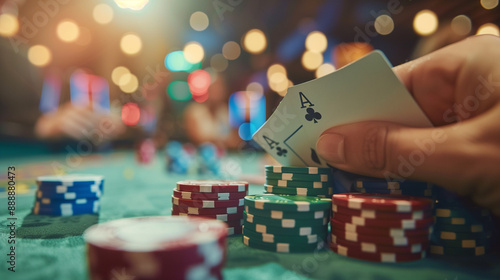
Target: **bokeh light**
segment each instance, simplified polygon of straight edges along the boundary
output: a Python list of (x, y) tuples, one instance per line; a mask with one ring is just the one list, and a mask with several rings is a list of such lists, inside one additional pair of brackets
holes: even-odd
[(149, 0), (114, 0), (117, 5), (121, 8), (135, 10), (140, 10), (142, 9), (148, 4)]
[(252, 29), (247, 32), (244, 36), (243, 41), (243, 46), (247, 52), (255, 54), (258, 54), (263, 52), (267, 46), (267, 40), (265, 35), (261, 30), (257, 29)]
[(278, 73), (283, 73), (286, 78), (287, 73), (286, 69), (283, 65), (279, 64), (274, 64), (270, 66), (267, 71), (267, 79), (270, 80), (273, 75), (273, 74)]
[(65, 42), (72, 42), (76, 41), (80, 33), (80, 31), (78, 26), (74, 21), (68, 20), (63, 20), (58, 24), (57, 29), (57, 34), (60, 39)]
[(189, 87), (190, 91), (194, 97), (194, 95), (199, 96), (207, 93), (208, 89), (211, 84), (211, 77), (209, 73), (206, 71), (201, 69), (193, 72), (189, 74), (187, 80)]
[(168, 95), (169, 95), (171, 99), (179, 101), (186, 101), (191, 99), (191, 92), (190, 92), (188, 83), (185, 81), (173, 81), (168, 85), (167, 89)]
[(500, 36), (500, 30), (498, 26), (492, 23), (487, 23), (480, 26), (477, 31), (477, 35), (483, 35), (488, 34), (498, 36)]
[(114, 12), (111, 6), (108, 5), (104, 3), (103, 3), (96, 5), (93, 10), (93, 17), (96, 22), (103, 25), (107, 24), (111, 22), (114, 16)]
[(121, 76), (118, 84), (121, 90), (126, 93), (132, 93), (136, 91), (138, 89), (139, 83), (138, 79), (134, 74), (130, 73), (126, 73)]
[(262, 85), (260, 83), (256, 82), (252, 82), (248, 84), (246, 88), (246, 91), (250, 91), (251, 92), (263, 94), (264, 93), (264, 89)]
[(207, 99), (208, 101), (209, 96), (208, 92), (202, 95), (194, 95), (192, 96), (193, 100), (199, 103), (202, 103), (206, 101)]
[(111, 77), (114, 84), (119, 86), (120, 84), (120, 80), (123, 75), (130, 73), (129, 69), (123, 66), (117, 66), (112, 70)]
[(469, 17), (468, 17), (464, 15), (457, 15), (451, 22), (451, 28), (456, 34), (461, 35), (466, 35), (470, 33), (472, 28), (472, 23)]
[(309, 71), (316, 70), (323, 62), (323, 57), (321, 53), (307, 51), (303, 54), (301, 62), (302, 62), (303, 67), (307, 70), (311, 70)]
[(334, 48), (333, 53), (333, 60), (337, 69), (342, 67), (359, 59), (363, 57), (369, 53), (374, 50), (373, 46), (368, 43), (360, 42), (353, 42), (351, 43), (343, 43), (339, 44)]
[(209, 24), (209, 20), (208, 16), (204, 13), (200, 11), (197, 11), (192, 14), (190, 18), (190, 25), (192, 29), (197, 31), (201, 31), (205, 30), (208, 26)]
[(138, 105), (134, 103), (127, 103), (123, 105), (121, 113), (121, 117), (124, 124), (129, 126), (133, 126), (137, 124), (139, 122), (140, 118), (140, 109)]
[(188, 62), (193, 64), (198, 63), (202, 61), (204, 57), (204, 50), (201, 44), (197, 42), (188, 42), (185, 46), (183, 50), (183, 53), (185, 58)]
[(493, 9), (497, 7), (499, 3), (499, 0), (481, 0), (480, 2), (483, 8), (489, 10)]
[(433, 33), (437, 30), (438, 24), (438, 20), (437, 16), (433, 11), (429, 10), (426, 9), (419, 12), (415, 15), (413, 23), (413, 27), (416, 33), (423, 36), (429, 35)]
[(388, 15), (381, 15), (376, 18), (374, 25), (374, 27), (377, 33), (381, 35), (387, 35), (391, 33), (394, 29), (394, 22), (392, 18)]
[(142, 41), (140, 37), (137, 34), (133, 33), (127, 33), (121, 38), (120, 43), (120, 47), (123, 52), (128, 55), (134, 55), (138, 53), (139, 53), (142, 48)]
[(325, 63), (316, 69), (315, 75), (317, 79), (318, 78), (319, 78), (329, 74), (335, 71), (336, 69), (333, 64), (329, 63)]
[(35, 45), (31, 47), (30, 47), (28, 51), (28, 59), (32, 64), (36, 66), (41, 67), (48, 65), (52, 59), (52, 55), (50, 50), (46, 47), (42, 45)]
[(322, 32), (318, 31), (314, 31), (310, 33), (309, 33), (307, 37), (306, 36), (305, 45), (306, 49), (312, 52), (319, 52), (321, 53), (325, 51), (327, 47), (328, 43), (327, 38)]
[(225, 58), (229, 60), (233, 60), (237, 59), (240, 55), (241, 53), (241, 49), (238, 43), (237, 43), (233, 41), (229, 41), (224, 44), (222, 49), (222, 53)]
[(228, 66), (228, 62), (226, 58), (221, 54), (216, 54), (211, 57), (210, 64), (211, 67), (218, 72), (222, 72), (225, 71)]
[(18, 32), (19, 28), (19, 24), (18, 20), (16, 16), (11, 14), (0, 14), (0, 36), (8, 37), (12, 37), (13, 36)]
[(245, 141), (250, 141), (252, 138), (253, 134), (256, 130), (254, 125), (253, 124), (248, 122), (244, 122), (239, 126), (238, 133), (241, 139)]
[(176, 72), (181, 71), (185, 71), (189, 72), (193, 70), (201, 68), (201, 63), (195, 64), (193, 64), (187, 61), (184, 55), (184, 51), (176, 51), (169, 53), (165, 58), (165, 67), (171, 71)]

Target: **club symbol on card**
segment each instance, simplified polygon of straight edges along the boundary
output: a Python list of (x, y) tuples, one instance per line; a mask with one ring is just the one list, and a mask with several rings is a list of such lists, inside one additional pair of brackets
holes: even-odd
[(316, 163), (321, 164), (321, 162), (315, 150), (311, 148), (311, 157), (312, 161), (314, 161)]
[(288, 153), (287, 149), (284, 149), (280, 147), (275, 148), (277, 149), (277, 154), (278, 156), (282, 156), (286, 157), (287, 151)]
[(318, 119), (319, 121), (322, 117), (322, 115), (318, 112), (317, 112), (312, 108), (308, 108), (306, 109), (307, 113), (305, 116), (306, 120), (309, 121), (314, 121), (314, 123), (318, 123)]

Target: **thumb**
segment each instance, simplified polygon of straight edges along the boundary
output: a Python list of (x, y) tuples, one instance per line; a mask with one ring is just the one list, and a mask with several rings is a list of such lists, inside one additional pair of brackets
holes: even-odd
[(454, 125), (434, 128), (411, 128), (388, 122), (378, 122), (370, 121), (337, 126), (326, 130), (319, 138), (316, 145), (319, 156), (331, 165), (340, 169), (362, 175), (390, 178), (407, 178), (438, 183), (446, 178), (449, 184), (449, 178), (458, 177), (453, 175), (464, 166), (465, 156), (466, 137), (460, 134)]

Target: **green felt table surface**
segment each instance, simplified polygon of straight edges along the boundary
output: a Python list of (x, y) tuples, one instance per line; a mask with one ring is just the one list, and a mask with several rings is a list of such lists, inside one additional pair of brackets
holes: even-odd
[[(187, 175), (170, 174), (166, 172), (165, 160), (159, 155), (151, 165), (144, 166), (136, 163), (132, 153), (114, 153), (103, 155), (79, 156), (66, 155), (0, 159), (0, 174), (6, 173), (8, 165), (16, 166), (16, 175), (19, 185), (24, 186), (17, 198), (17, 208), (14, 216), (8, 216), (6, 195), (0, 192), (0, 279), (21, 279), (25, 280), (48, 279), (69, 279), (73, 280), (88, 279), (85, 243), (82, 237), (83, 230), (94, 224), (127, 217), (170, 215), (172, 189), (177, 181), (188, 179), (199, 179), (203, 177), (195, 174)], [(500, 259), (497, 255), (486, 257), (459, 259), (446, 259), (431, 257), (418, 261), (398, 264), (386, 264), (361, 261), (340, 256), (327, 249), (307, 254), (292, 254), (274, 253), (246, 247), (242, 242), (241, 236), (228, 237), (228, 255), (223, 274), (226, 279), (291, 279), (426, 279), (500, 279)], [(101, 174), (105, 176), (104, 195), (101, 199), (101, 209), (99, 215), (86, 215), (67, 217), (57, 217), (41, 216), (30, 214), (34, 199), (33, 180), (34, 176), (52, 173), (61, 168), (74, 173)], [(236, 178), (241, 174), (261, 176), (265, 173), (262, 155), (241, 153), (228, 155), (221, 163), (225, 176)], [(16, 257), (15, 272), (8, 271), (7, 255), (8, 251), (9, 224), (8, 217), (16, 217)], [(250, 185), (249, 194), (262, 193), (264, 188), (260, 185)]]

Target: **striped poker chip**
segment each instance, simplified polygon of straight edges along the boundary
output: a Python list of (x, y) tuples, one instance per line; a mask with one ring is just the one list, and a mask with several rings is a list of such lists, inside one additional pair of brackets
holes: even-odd
[(322, 219), (295, 219), (291, 218), (285, 219), (272, 219), (265, 217), (260, 216), (251, 214), (244, 212), (244, 221), (252, 223), (263, 224), (271, 226), (286, 228), (293, 228), (319, 226), (323, 226), (328, 225), (328, 219), (326, 216)]
[(331, 187), (332, 183), (331, 182), (327, 182), (305, 181), (297, 181), (293, 180), (293, 181), (271, 179), (267, 178), (266, 180), (266, 184), (269, 185), (280, 187), (297, 187), (313, 189), (324, 189), (330, 187)]
[(488, 247), (483, 246), (479, 246), (470, 248), (466, 248), (450, 247), (438, 245), (430, 245), (429, 249), (429, 253), (434, 255), (453, 256), (455, 257), (460, 256), (480, 256), (484, 255), (489, 252), (489, 251)]
[(423, 252), (427, 250), (429, 246), (429, 242), (419, 243), (413, 244), (406, 246), (397, 246), (381, 245), (376, 243), (366, 242), (356, 242), (347, 240), (337, 237), (334, 243), (340, 245), (357, 250), (368, 253), (380, 253), (384, 252), (391, 253), (419, 253)]
[(360, 234), (367, 235), (390, 237), (401, 237), (424, 236), (429, 236), (432, 232), (432, 227), (421, 229), (412, 229), (390, 228), (382, 228), (368, 227), (356, 225), (339, 221), (335, 219), (330, 219), (332, 230), (338, 230), (347, 232)]
[(432, 208), (432, 201), (426, 198), (401, 195), (393, 195), (365, 193), (346, 193), (344, 194), (334, 194), (332, 197), (332, 203), (344, 207), (361, 210), (364, 209), (368, 209), (406, 213), (421, 210), (428, 210)]
[(243, 228), (243, 233), (244, 235), (257, 240), (268, 243), (276, 243), (283, 242), (287, 243), (296, 242), (303, 244), (308, 244), (317, 243), (320, 241), (326, 241), (326, 235), (319, 234), (315, 234), (302, 236), (287, 235), (275, 234), (261, 233), (253, 231), (247, 228)]
[(413, 244), (428, 243), (430, 239), (429, 235), (425, 236), (397, 237), (379, 236), (363, 235), (355, 233), (335, 230), (332, 230), (331, 233), (332, 243), (338, 238), (355, 242), (363, 242), (376, 243), (381, 245), (396, 246), (408, 246)]
[(329, 210), (331, 207), (331, 200), (327, 198), (323, 198), (302, 196), (285, 195), (267, 194), (262, 194), (260, 195), (249, 195), (244, 198), (245, 202), (245, 206), (252, 207), (256, 209), (277, 210), (284, 211), (307, 212), (321, 210)]
[(280, 173), (266, 172), (266, 178), (269, 179), (274, 180), (295, 181), (303, 181), (324, 182), (329, 182), (333, 180), (331, 175), (329, 174), (311, 174), (289, 173)]
[[(121, 219), (95, 225), (86, 230), (83, 235), (84, 239), (87, 244), (87, 255), (89, 267), (89, 278), (94, 279), (115, 279), (117, 271), (121, 273), (127, 272), (127, 278), (142, 279), (222, 279), (222, 270), (226, 253), (226, 246), (227, 226), (221, 221), (191, 217), (169, 216), (158, 216), (156, 217), (144, 217)], [(136, 269), (139, 267), (147, 267), (147, 269)]]
[(243, 235), (243, 243), (249, 247), (268, 251), (282, 253), (297, 253), (312, 252), (323, 249), (325, 245), (324, 241), (319, 241), (316, 243), (302, 244), (295, 242), (286, 243), (286, 242), (269, 243)]
[(352, 258), (368, 261), (377, 262), (392, 263), (403, 262), (416, 261), (425, 258), (427, 252), (411, 253), (402, 253), (380, 252), (373, 253), (371, 252), (364, 252), (356, 248), (344, 246), (333, 242), (330, 245), (330, 249), (340, 255)]
[(211, 193), (223, 192), (224, 193), (229, 193), (248, 192), (248, 182), (240, 181), (211, 180), (192, 180), (190, 181), (181, 181), (177, 182), (177, 190), (182, 191), (192, 192)]
[(74, 192), (52, 193), (48, 193), (37, 189), (36, 194), (36, 198), (39, 199), (46, 199), (44, 198), (50, 199), (71, 200), (75, 200), (83, 198), (100, 198), (102, 195), (102, 193), (99, 189), (95, 192)]
[(180, 212), (178, 208), (174, 209), (172, 207), (171, 211), (172, 215), (183, 216), (194, 216), (202, 218), (217, 219), (215, 220), (225, 221), (242, 220), (243, 218), (243, 212), (239, 213), (231, 214), (203, 214), (205, 215), (199, 214), (192, 214), (185, 212)]
[(197, 200), (231, 200), (243, 198), (246, 196), (246, 192), (226, 193), (212, 193), (188, 192), (173, 190), (173, 196), (184, 199)]
[(53, 186), (60, 185), (69, 187), (73, 187), (81, 185), (82, 186), (90, 184), (100, 184), (104, 179), (104, 177), (100, 175), (80, 174), (71, 174), (67, 175), (63, 175), (41, 176), (37, 177), (36, 182), (38, 186)]
[(206, 208), (190, 207), (179, 205), (172, 205), (172, 209), (179, 212), (184, 213), (196, 215), (203, 215), (224, 214), (235, 214), (243, 212), (244, 208), (243, 206), (236, 207), (232, 207), (210, 208)]
[(245, 212), (249, 214), (257, 215), (265, 217), (272, 219), (285, 219), (289, 218), (296, 219), (321, 219), (330, 217), (330, 211), (326, 210), (320, 210), (308, 212), (298, 212), (290, 211), (270, 210), (258, 209), (245, 205)]
[(332, 169), (328, 168), (316, 167), (304, 167), (282, 166), (276, 166), (266, 165), (265, 168), (266, 172), (281, 173), (313, 174), (332, 174)]
[(383, 219), (381, 220), (390, 219), (419, 219), (432, 218), (433, 216), (432, 212), (427, 210), (423, 210), (406, 213), (401, 213), (386, 211), (380, 211), (368, 209), (352, 209), (345, 207), (339, 206), (333, 203), (332, 208), (332, 212), (335, 216), (336, 213), (344, 215), (361, 217), (368, 219)]
[(361, 226), (380, 228), (380, 227), (385, 228), (415, 229), (427, 228), (431, 226), (434, 222), (434, 217), (427, 217), (423, 219), (375, 219), (367, 218), (356, 216), (343, 215), (337, 212), (333, 214), (333, 218), (339, 221), (356, 225)]
[(271, 185), (265, 185), (264, 187), (266, 192), (268, 193), (275, 194), (294, 195), (299, 196), (316, 196), (323, 195), (325, 196), (333, 194), (333, 188), (329, 187), (321, 189), (306, 188), (294, 187), (279, 187)]
[(212, 200), (194, 200), (184, 199), (172, 196), (172, 201), (173, 205), (202, 208), (215, 208), (230, 207), (234, 207), (243, 206), (244, 204), (244, 198), (233, 200), (216, 201)]

